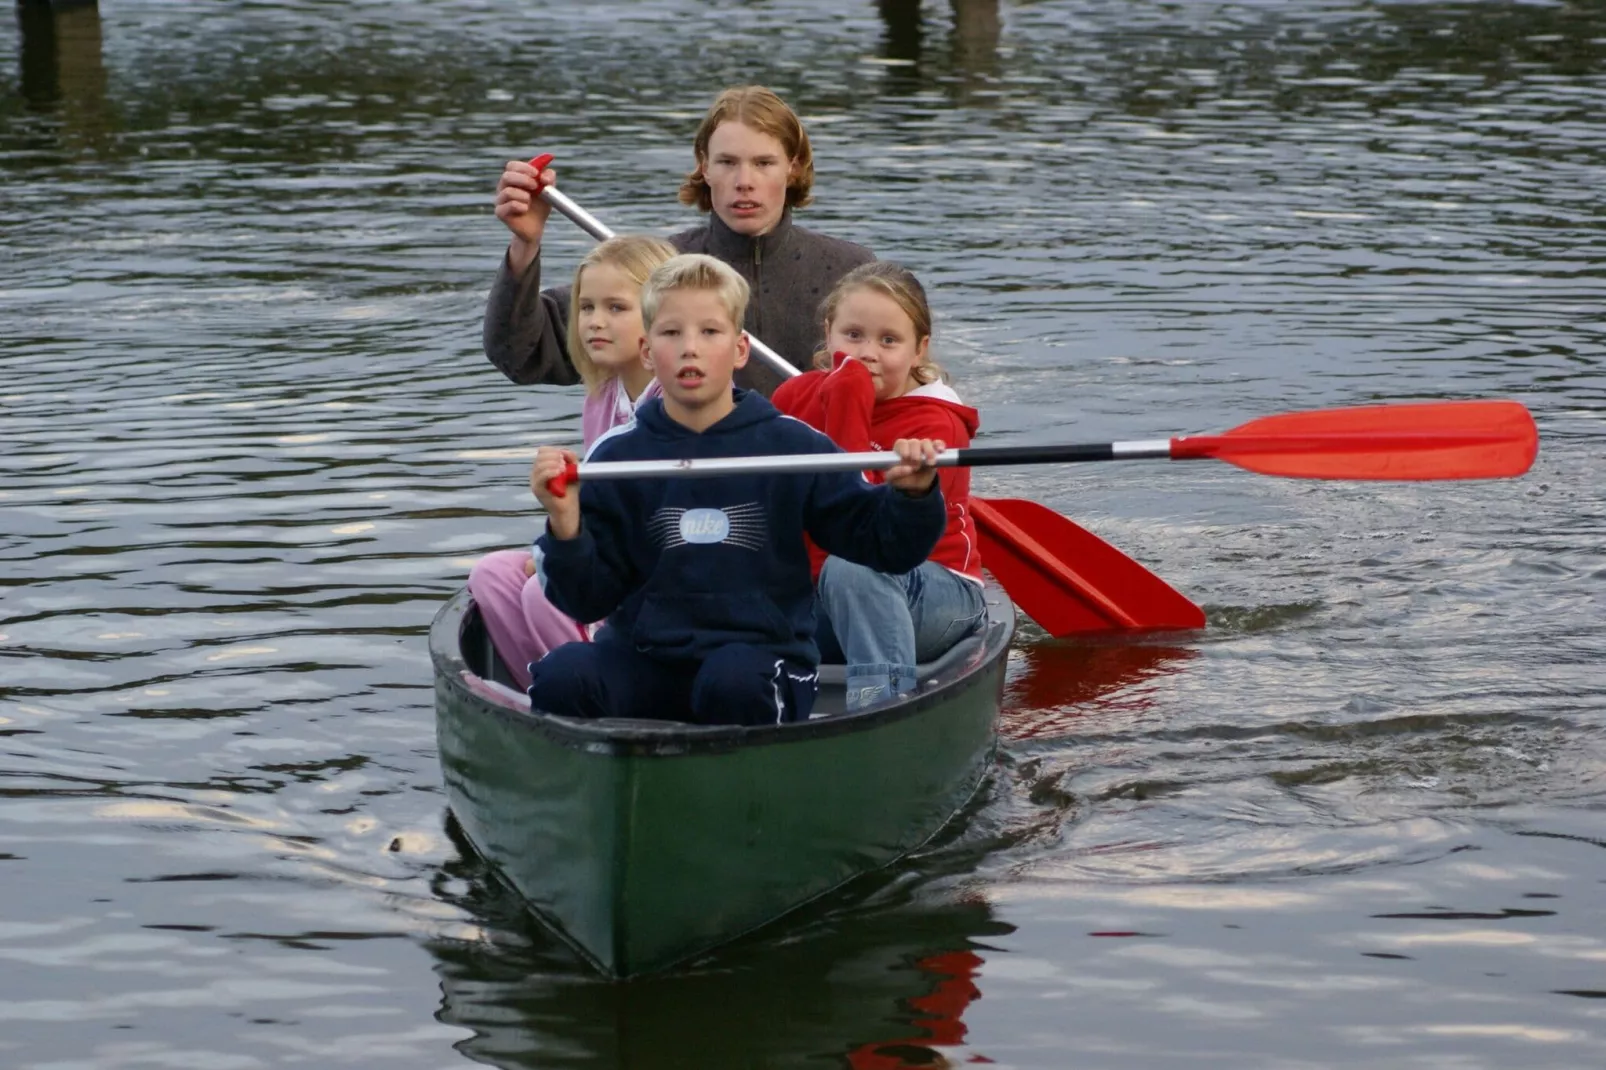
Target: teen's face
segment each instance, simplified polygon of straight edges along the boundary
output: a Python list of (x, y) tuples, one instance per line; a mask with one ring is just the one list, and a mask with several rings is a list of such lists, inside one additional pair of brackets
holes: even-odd
[(656, 378), (661, 382), (666, 404), (674, 415), (730, 403), (734, 370), (746, 365), (749, 347), (745, 333), (732, 323), (724, 305), (712, 291), (676, 290), (665, 295), (643, 345)]
[(785, 208), (786, 190), (794, 165), (777, 138), (735, 121), (727, 121), (720, 124), (711, 135), (703, 173), (709, 187), (713, 209), (729, 228), (740, 234), (756, 237), (767, 233), (777, 225)]
[(913, 369), (926, 361), (930, 337), (916, 337), (914, 322), (892, 298), (867, 288), (850, 291), (840, 302), (834, 318), (827, 323), (826, 349), (831, 352), (844, 352), (865, 364), (874, 382), (878, 402), (902, 396), (918, 385), (912, 376)]
[(643, 330), (640, 307), (640, 286), (623, 271), (610, 264), (595, 264), (582, 270), (577, 295), (579, 337), (592, 361), (607, 372), (616, 375), (640, 363)]

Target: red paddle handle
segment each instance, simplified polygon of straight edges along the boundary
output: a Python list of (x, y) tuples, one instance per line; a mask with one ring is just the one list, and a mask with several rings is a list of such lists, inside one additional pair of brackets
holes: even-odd
[(537, 196), (546, 188), (546, 184), (541, 180), (541, 174), (552, 163), (554, 156), (549, 153), (541, 153), (529, 160), (529, 165), (536, 171)]
[(571, 461), (566, 466), (564, 471), (557, 476), (547, 481), (546, 485), (549, 492), (558, 497), (564, 497), (566, 493), (566, 488), (569, 483), (577, 482), (579, 478), (578, 465)]

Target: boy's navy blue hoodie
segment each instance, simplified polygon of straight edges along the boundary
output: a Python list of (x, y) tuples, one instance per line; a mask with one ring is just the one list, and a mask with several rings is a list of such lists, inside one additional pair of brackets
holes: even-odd
[[(651, 479), (581, 483), (581, 530), (571, 541), (544, 534), (534, 544), (534, 556), (547, 598), (560, 610), (581, 621), (606, 619), (616, 641), (628, 642), (644, 654), (663, 660), (700, 660), (726, 644), (740, 642), (773, 651), (777, 657), (813, 666), (818, 663), (809, 556), (803, 538), (805, 532), (827, 552), (887, 573), (906, 573), (925, 561), (946, 527), (946, 511), (938, 486), (918, 499), (850, 473), (760, 474), (683, 479)], [(610, 461), (841, 452), (829, 438), (797, 420), (783, 416), (757, 392), (736, 390), (734, 411), (698, 434), (671, 419), (657, 398), (639, 408), (635, 422), (597, 440), (587, 460)]]

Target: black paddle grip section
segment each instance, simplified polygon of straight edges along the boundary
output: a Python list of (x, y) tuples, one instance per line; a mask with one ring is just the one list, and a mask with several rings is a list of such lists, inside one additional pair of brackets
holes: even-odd
[(1071, 463), (1114, 460), (1113, 444), (1098, 444), (968, 448), (958, 450), (956, 465), (962, 467), (973, 467), (995, 465), (1014, 465), (1044, 463)]

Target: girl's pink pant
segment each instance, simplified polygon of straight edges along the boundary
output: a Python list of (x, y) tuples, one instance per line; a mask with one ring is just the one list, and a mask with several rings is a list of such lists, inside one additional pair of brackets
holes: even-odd
[(525, 567), (532, 557), (527, 549), (492, 552), (475, 563), (468, 580), (469, 590), (478, 606), (492, 642), (520, 688), (527, 689), (532, 681), (527, 666), (562, 644), (589, 639), (586, 628), (561, 612), (546, 599), (537, 578), (526, 575)]

